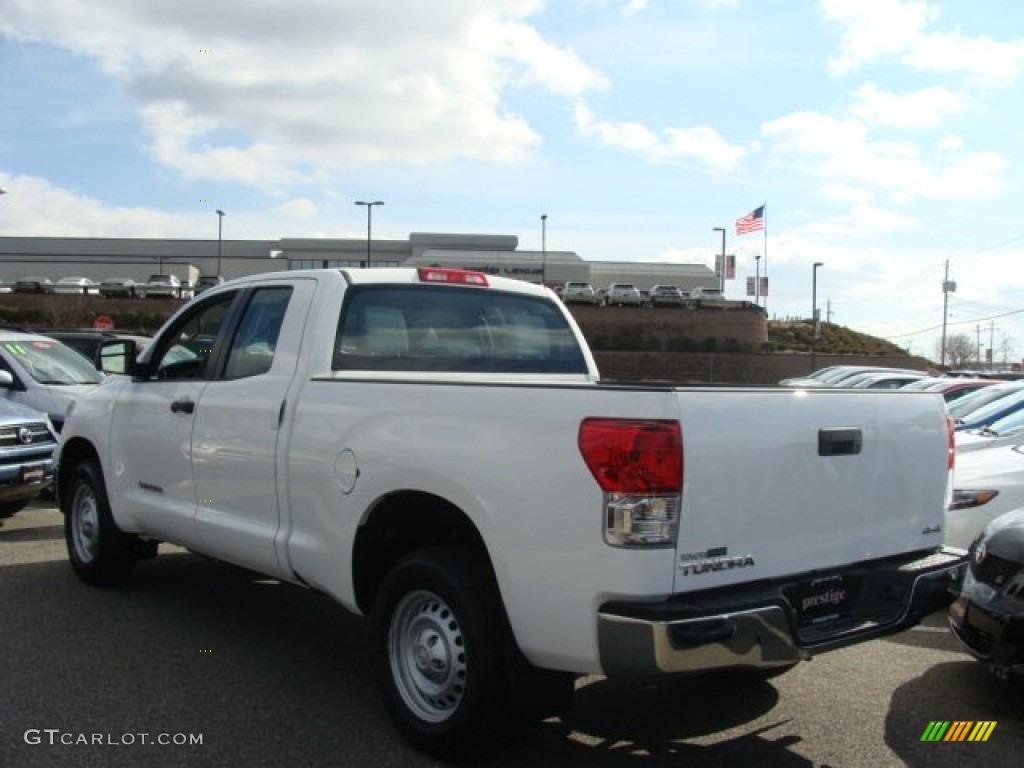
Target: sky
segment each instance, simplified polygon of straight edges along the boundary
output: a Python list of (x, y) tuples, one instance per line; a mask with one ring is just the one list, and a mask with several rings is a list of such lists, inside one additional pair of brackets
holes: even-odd
[[(394, 0), (4, 0), (0, 7), (0, 203), (0, 236), (215, 238), (221, 208), (224, 238), (366, 237), (366, 211), (355, 200), (382, 200), (373, 210), (373, 238), (404, 239), (413, 231), (517, 235), (522, 250), (540, 250), (543, 227), (548, 251), (573, 251), (586, 259), (714, 264), (723, 226), (739, 279), (726, 283), (727, 297), (746, 298), (746, 277), (768, 270), (770, 318), (810, 317), (814, 281), (821, 318), (891, 340), (915, 354), (937, 359), (944, 318), (949, 336), (966, 335), (1000, 361), (1024, 358), (1024, 93), (1024, 3), (1008, 0)], [(735, 220), (764, 204), (766, 231), (736, 236)], [(946, 264), (956, 287), (943, 310)]]

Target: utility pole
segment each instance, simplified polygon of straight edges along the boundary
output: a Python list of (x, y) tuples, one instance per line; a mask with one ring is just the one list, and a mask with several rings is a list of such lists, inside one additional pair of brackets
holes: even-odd
[(949, 280), (949, 260), (945, 260), (945, 270), (944, 279), (942, 284), (943, 298), (943, 315), (940, 360), (940, 366), (944, 367), (946, 358), (947, 334), (948, 310), (948, 294), (956, 291), (956, 282)]
[(992, 370), (994, 361), (994, 321), (990, 320), (990, 336), (987, 359), (988, 366), (989, 370)]

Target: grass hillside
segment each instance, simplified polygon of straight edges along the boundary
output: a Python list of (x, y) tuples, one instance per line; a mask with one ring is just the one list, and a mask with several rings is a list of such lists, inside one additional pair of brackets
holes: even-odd
[[(823, 354), (875, 355), (891, 355), (900, 356), (908, 354), (906, 350), (886, 340), (861, 333), (840, 325), (821, 323), (821, 337), (817, 345), (816, 352)], [(784, 352), (811, 351), (812, 325), (810, 320), (786, 322), (769, 322), (767, 328), (768, 342), (765, 350)]]

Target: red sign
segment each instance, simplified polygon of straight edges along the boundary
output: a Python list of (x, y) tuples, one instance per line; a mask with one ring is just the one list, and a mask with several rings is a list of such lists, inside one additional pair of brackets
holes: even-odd
[(101, 330), (112, 330), (114, 327), (114, 322), (110, 316), (98, 316), (94, 321), (93, 325), (94, 329)]

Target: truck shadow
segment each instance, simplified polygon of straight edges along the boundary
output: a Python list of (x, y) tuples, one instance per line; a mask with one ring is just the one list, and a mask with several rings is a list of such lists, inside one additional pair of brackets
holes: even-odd
[[(1024, 685), (1019, 681), (1003, 681), (996, 678), (980, 663), (965, 655), (964, 661), (938, 664), (896, 689), (892, 697), (885, 720), (885, 742), (907, 766), (926, 768), (952, 768), (967, 765), (1007, 765), (1019, 763), (1019, 747), (1024, 741), (1024, 720), (1020, 706)], [(997, 724), (986, 742), (924, 742), (920, 739), (931, 721), (987, 721)], [(930, 702), (928, 709), (922, 711), (921, 702)], [(954, 689), (958, 695), (952, 699), (947, 693)]]
[[(373, 763), (391, 765), (438, 765), (405, 745), (390, 726), (370, 672), (366, 624), (323, 596), (180, 551), (140, 565), (130, 583), (115, 589), (93, 589), (78, 582), (65, 561), (0, 566), (0, 604), (4, 605), (4, 631), (0, 633), (0, 711), (11, 713), (0, 721), (0, 765), (53, 765), (96, 762), (112, 768), (145, 764), (150, 768), (183, 764), (230, 766), (329, 766)], [(802, 740), (787, 721), (751, 724), (773, 711), (779, 695), (771, 684), (737, 677), (707, 676), (645, 684), (594, 679), (579, 687), (574, 708), (565, 718), (517, 728), (512, 739), (471, 764), (492, 766), (761, 765), (802, 768), (813, 764), (790, 749)], [(25, 744), (25, 730), (46, 728), (86, 734), (161, 733), (202, 734), (202, 745), (182, 747), (138, 746), (128, 749), (89, 745), (74, 747)]]

